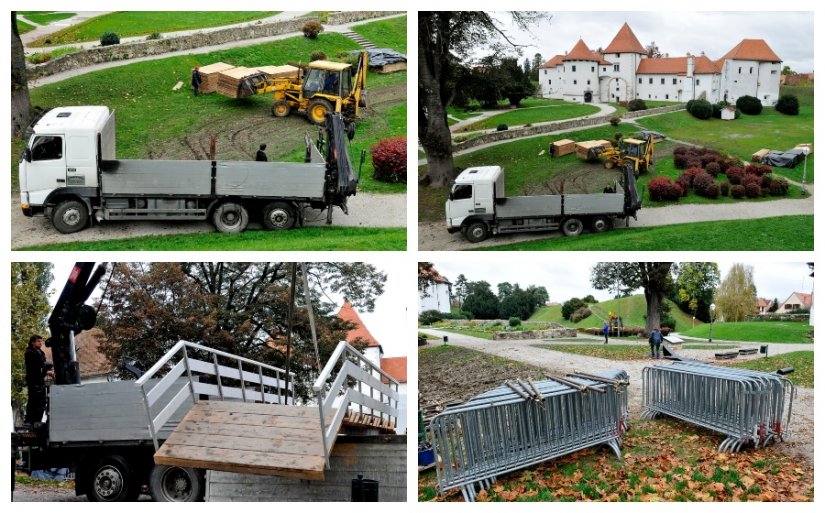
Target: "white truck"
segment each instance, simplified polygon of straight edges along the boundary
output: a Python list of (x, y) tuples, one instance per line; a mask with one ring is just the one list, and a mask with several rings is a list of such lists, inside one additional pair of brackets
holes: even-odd
[(623, 180), (597, 194), (567, 194), (506, 197), (504, 187), (504, 169), (498, 166), (484, 166), (465, 169), (459, 175), (451, 188), (446, 205), (447, 232), (454, 233), (460, 231), (468, 241), (475, 243), (497, 234), (561, 229), (566, 236), (578, 236), (587, 225), (592, 232), (602, 232), (612, 228), (614, 219), (626, 219), (635, 216), (641, 204), (632, 169), (623, 169)]
[(339, 114), (332, 114), (315, 144), (305, 135), (306, 150), (304, 162), (272, 162), (197, 160), (115, 160), (115, 115), (105, 106), (55, 107), (30, 126), (31, 135), (21, 157), (19, 172), (22, 209), (25, 216), (47, 216), (60, 233), (73, 233), (88, 227), (93, 220), (211, 220), (219, 232), (233, 233), (245, 230), (251, 217), (260, 219), (265, 229), (285, 230), (303, 222), (303, 206), (327, 211), (327, 224), (331, 223), (332, 207), (337, 206), (347, 213), (346, 198), (355, 194), (358, 181), (348, 157), (346, 136), (351, 135)]

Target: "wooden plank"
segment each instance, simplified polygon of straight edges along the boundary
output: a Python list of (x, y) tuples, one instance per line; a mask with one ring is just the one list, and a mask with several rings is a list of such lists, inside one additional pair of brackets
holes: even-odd
[(299, 442), (294, 440), (285, 440), (275, 437), (270, 439), (260, 438), (251, 438), (243, 436), (232, 436), (212, 434), (202, 434), (192, 437), (190, 433), (175, 432), (164, 442), (175, 446), (182, 445), (239, 450), (248, 450), (271, 454), (284, 454), (318, 456), (324, 454), (320, 436), (316, 436), (315, 440)]
[(313, 430), (286, 428), (280, 428), (223, 424), (212, 424), (192, 421), (179, 424), (175, 431), (196, 437), (202, 434), (209, 434), (227, 436), (245, 436), (251, 438), (271, 439), (277, 436), (280, 440), (300, 442), (311, 442), (316, 440), (320, 441), (320, 430)]
[(299, 427), (290, 427), (295, 424), (285, 423), (282, 417), (272, 415), (250, 414), (222, 412), (204, 412), (193, 410), (188, 413), (183, 421), (195, 421), (204, 423), (228, 425), (255, 426), (286, 429), (293, 429), (299, 431), (311, 430), (316, 431), (320, 429), (320, 419), (306, 419), (304, 423)]
[(256, 451), (222, 449), (192, 446), (172, 446), (166, 442), (155, 455), (154, 459), (157, 464), (174, 465), (237, 472), (262, 473), (269, 475), (289, 475), (306, 479), (323, 479), (323, 471), (325, 464), (325, 458), (320, 456), (286, 455), (262, 454)]
[(314, 407), (277, 405), (273, 405), (254, 403), (240, 403), (216, 401), (202, 401), (197, 404), (199, 409), (205, 411), (219, 411), (245, 413), (257, 413), (271, 415), (276, 414), (282, 417), (289, 417), (310, 418), (318, 420), (319, 416), (318, 408)]

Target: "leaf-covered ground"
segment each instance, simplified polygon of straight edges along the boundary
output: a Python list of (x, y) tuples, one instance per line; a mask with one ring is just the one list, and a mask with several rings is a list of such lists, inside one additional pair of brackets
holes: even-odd
[[(717, 447), (722, 438), (715, 433), (667, 418), (650, 421), (634, 421), (624, 439), (622, 461), (617, 460), (611, 451), (605, 448), (588, 449), (500, 477), (492, 487), (477, 494), (477, 501), (517, 501), (521, 502), (554, 501), (813, 501), (813, 469), (781, 452), (777, 446), (731, 454), (717, 454)], [(419, 501), (463, 501), (460, 490), (452, 490), (444, 496), (438, 496), (435, 470), (419, 475)]]

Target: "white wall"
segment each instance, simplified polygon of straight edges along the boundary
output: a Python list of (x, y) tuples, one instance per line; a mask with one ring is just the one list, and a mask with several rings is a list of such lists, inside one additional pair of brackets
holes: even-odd
[(542, 97), (548, 98), (559, 99), (563, 97), (562, 67), (560, 65), (553, 68), (544, 68), (540, 70), (539, 77), (540, 88)]
[(419, 313), (429, 310), (436, 310), (443, 313), (450, 313), (450, 294), (448, 285), (443, 283), (431, 283), (426, 290), (427, 295), (419, 291)]
[(584, 97), (585, 91), (592, 91), (593, 95), (593, 102), (599, 102), (599, 95), (598, 62), (594, 61), (567, 61), (562, 64), (564, 95), (564, 99), (569, 101), (584, 102)]
[(779, 83), (781, 67), (781, 63), (777, 63), (737, 60), (726, 60), (723, 69), (721, 84), (721, 99), (727, 93), (729, 103), (735, 103), (739, 97), (747, 95), (759, 98), (765, 106), (775, 105), (779, 96)]
[(637, 94), (637, 98), (644, 100), (680, 101), (679, 91), (682, 90), (682, 101), (686, 101), (693, 98), (691, 97), (685, 98), (684, 84), (692, 79), (675, 74), (646, 74), (638, 76), (636, 80)]

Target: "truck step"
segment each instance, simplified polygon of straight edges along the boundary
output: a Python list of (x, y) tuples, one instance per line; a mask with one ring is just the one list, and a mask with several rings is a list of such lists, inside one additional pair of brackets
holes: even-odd
[(203, 220), (207, 218), (207, 209), (154, 209), (150, 210), (146, 209), (103, 209), (104, 218), (108, 220), (133, 219), (160, 220), (186, 220), (199, 219)]

